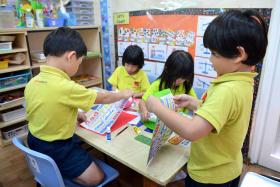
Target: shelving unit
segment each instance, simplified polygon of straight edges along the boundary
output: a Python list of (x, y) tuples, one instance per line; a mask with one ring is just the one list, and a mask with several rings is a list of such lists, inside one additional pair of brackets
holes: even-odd
[[(13, 49), (8, 51), (0, 51), (0, 57), (3, 56), (18, 53), (25, 53), (26, 58), (23, 64), (19, 65), (9, 65), (9, 67), (5, 69), (0, 69), (0, 78), (5, 78), (6, 75), (16, 73), (23, 71), (30, 72), (31, 77), (29, 78), (36, 76), (40, 71), (40, 66), (46, 63), (38, 63), (32, 60), (31, 53), (35, 51), (43, 51), (43, 44), (44, 40), (48, 34), (52, 31), (56, 29), (55, 27), (46, 27), (48, 28), (34, 29), (22, 29), (20, 30), (16, 29), (4, 30), (6, 31), (1, 30), (0, 35), (10, 35), (17, 36), (13, 44)], [(74, 78), (90, 76), (90, 80), (84, 80), (77, 82), (82, 85), (88, 88), (91, 87), (97, 87), (104, 88), (103, 73), (103, 66), (101, 50), (101, 30), (99, 26), (77, 26), (70, 28), (77, 30), (81, 35), (88, 49), (88, 54), (80, 66), (78, 71)], [(9, 121), (4, 122), (0, 120), (0, 145), (4, 146), (11, 143), (11, 139), (6, 140), (3, 136), (3, 128), (15, 126), (20, 123), (25, 121), (27, 117), (23, 116), (23, 117), (16, 118)], [(4, 103), (0, 103), (0, 113), (6, 110), (10, 110), (16, 107), (20, 106), (24, 104), (24, 98), (17, 98), (17, 99)], [(20, 90), (24, 90), (26, 83), (25, 84), (21, 84), (4, 88), (0, 88), (1, 97), (3, 95), (11, 92)], [(24, 137), (28, 134), (26, 133), (19, 135)]]

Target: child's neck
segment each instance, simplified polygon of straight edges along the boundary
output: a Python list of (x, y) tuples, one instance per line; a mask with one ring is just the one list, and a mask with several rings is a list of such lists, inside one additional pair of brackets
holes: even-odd
[(251, 72), (252, 70), (252, 66), (249, 66), (245, 64), (240, 64), (240, 65), (237, 70), (236, 72)]
[(46, 60), (46, 65), (57, 68), (65, 72), (64, 69), (64, 61), (61, 57), (49, 56), (48, 56)]

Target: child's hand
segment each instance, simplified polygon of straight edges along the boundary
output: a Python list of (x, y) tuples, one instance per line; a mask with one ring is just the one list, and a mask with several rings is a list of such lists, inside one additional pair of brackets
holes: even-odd
[(141, 98), (143, 95), (143, 93), (134, 93), (133, 96), (135, 98)]
[(149, 97), (146, 102), (146, 106), (149, 112), (155, 113), (154, 112), (154, 111), (157, 107), (158, 106), (162, 105), (161, 104), (160, 100), (157, 98), (153, 96), (149, 96)]
[(190, 96), (185, 94), (180, 94), (182, 95), (175, 95), (173, 99), (176, 105), (176, 108), (183, 108), (185, 107), (190, 109), (193, 110), (197, 109), (200, 103), (199, 100), (196, 99)]
[(146, 109), (146, 111), (141, 111), (140, 116), (141, 114), (141, 120), (143, 121), (147, 121), (149, 117), (149, 113)]
[(78, 112), (77, 120), (79, 124), (84, 122), (88, 119), (87, 118), (84, 112)]
[(122, 98), (127, 99), (133, 96), (133, 92), (130, 90), (125, 90), (118, 92), (124, 97)]

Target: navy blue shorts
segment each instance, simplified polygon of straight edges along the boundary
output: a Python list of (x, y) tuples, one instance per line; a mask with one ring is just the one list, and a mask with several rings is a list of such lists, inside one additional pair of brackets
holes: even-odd
[(93, 161), (90, 155), (78, 145), (77, 141), (75, 141), (73, 137), (66, 140), (59, 140), (51, 142), (44, 141), (39, 139), (35, 137), (29, 132), (28, 135), (28, 144), (31, 149), (47, 155), (51, 157), (56, 163), (64, 179), (65, 178), (74, 179), (80, 176), (90, 165)]

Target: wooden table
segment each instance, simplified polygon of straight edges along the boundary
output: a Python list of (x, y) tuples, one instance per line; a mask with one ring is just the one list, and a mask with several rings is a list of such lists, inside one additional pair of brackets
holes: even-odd
[[(172, 145), (168, 143), (162, 147), (162, 148), (151, 163), (147, 167), (147, 162), (149, 150), (149, 146), (134, 139), (136, 136), (132, 126), (128, 126), (130, 127), (116, 137), (114, 131), (112, 134), (112, 138), (111, 142), (107, 142), (105, 137), (99, 135), (83, 128), (79, 127), (77, 128), (76, 133), (81, 139), (98, 150), (102, 152), (128, 167), (139, 173), (143, 176), (143, 187), (154, 187), (160, 185), (164, 186), (168, 184), (179, 170), (187, 163), (188, 158), (190, 150), (190, 144), (186, 147), (179, 145)], [(150, 133), (143, 132), (143, 128), (142, 130), (143, 134), (151, 138), (152, 134)]]

